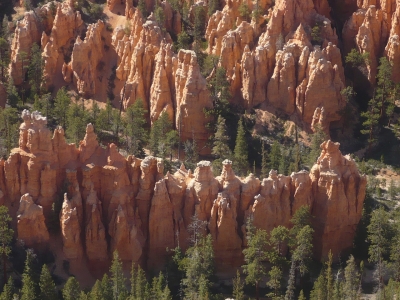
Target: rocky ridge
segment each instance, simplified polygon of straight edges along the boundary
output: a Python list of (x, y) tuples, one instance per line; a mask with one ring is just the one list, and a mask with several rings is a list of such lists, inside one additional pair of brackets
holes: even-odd
[(36, 112), (24, 111), (20, 134), (19, 148), (14, 149), (8, 159), (0, 161), (0, 199), (7, 206), (19, 206), (17, 215), (18, 223), (18, 237), (31, 247), (45, 246), (53, 237), (47, 228), (51, 215), (50, 204), (60, 198), (64, 199), (59, 217), (64, 255), (68, 260), (85, 260), (93, 263), (110, 260), (112, 251), (118, 250), (122, 261), (140, 263), (152, 269), (160, 269), (168, 257), (167, 248), (175, 248), (178, 244), (185, 250), (188, 246), (189, 226), (194, 215), (207, 223), (207, 230), (213, 237), (217, 268), (221, 274), (229, 274), (242, 264), (243, 233), (242, 228), (246, 216), (253, 214), (255, 227), (270, 230), (279, 225), (290, 226), (290, 219), (300, 206), (309, 205), (314, 219), (316, 231), (314, 238), (316, 257), (326, 257), (330, 249), (336, 258), (343, 251), (351, 247), (357, 225), (361, 217), (366, 185), (366, 177), (359, 174), (355, 163), (350, 157), (341, 155), (338, 143), (327, 141), (321, 145), (322, 153), (310, 173), (303, 171), (286, 176), (277, 174), (273, 169), (267, 178), (260, 181), (252, 174), (243, 179), (234, 174), (231, 161), (224, 160), (222, 174), (214, 179), (210, 161), (200, 161), (193, 173), (182, 166), (175, 174), (165, 173), (162, 160), (151, 156), (141, 159), (131, 156), (123, 157), (113, 143), (104, 149), (99, 145), (91, 123), (87, 127), (85, 137), (77, 149), (74, 144), (66, 144), (62, 128), (57, 128), (52, 137), (46, 126), (46, 119)]

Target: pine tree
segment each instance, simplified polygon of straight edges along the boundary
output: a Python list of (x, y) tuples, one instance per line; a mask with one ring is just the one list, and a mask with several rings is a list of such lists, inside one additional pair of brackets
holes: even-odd
[(147, 133), (144, 127), (146, 124), (145, 114), (147, 113), (143, 106), (143, 102), (141, 99), (137, 99), (133, 105), (129, 106), (124, 117), (128, 147), (128, 151), (137, 157), (144, 157), (144, 145), (147, 139)]
[(327, 137), (325, 133), (319, 125), (315, 125), (314, 128), (314, 132), (312, 136), (311, 143), (311, 147), (309, 157), (309, 164), (312, 166), (317, 160), (321, 153), (321, 149), (320, 146), (327, 138)]
[(110, 269), (112, 285), (113, 295), (115, 300), (118, 300), (121, 295), (123, 297), (127, 295), (127, 292), (125, 284), (125, 278), (123, 273), (122, 264), (117, 251), (115, 251), (113, 255), (113, 259), (112, 264)]
[(306, 298), (304, 294), (303, 290), (301, 290), (299, 295), (298, 300), (306, 300)]
[(242, 119), (240, 119), (238, 125), (237, 137), (236, 138), (234, 153), (234, 160), (233, 164), (235, 169), (235, 171), (237, 174), (242, 176), (246, 174), (248, 167), (248, 145), (246, 140), (245, 131)]
[(218, 9), (219, 7), (218, 8), (219, 1), (217, 0), (209, 0), (208, 3), (208, 16), (210, 16), (214, 14)]
[(281, 225), (279, 225), (273, 229), (270, 233), (270, 238), (268, 242), (271, 248), (268, 254), (269, 260), (272, 265), (277, 266), (281, 268), (285, 267), (287, 261), (285, 257), (283, 256), (285, 247), (288, 243), (290, 238), (289, 233), (289, 229)]
[(33, 252), (28, 250), (25, 262), (25, 266), (24, 271), (22, 275), (22, 279), (21, 300), (32, 300), (37, 299), (37, 284), (35, 281), (35, 276), (33, 268), (34, 266), (34, 256)]
[(43, 75), (44, 61), (42, 55), (41, 50), (38, 44), (34, 43), (31, 50), (31, 57), (30, 62), (28, 68), (28, 77), (31, 88), (32, 95), (41, 94), (41, 86), (43, 82)]
[(135, 293), (136, 300), (147, 300), (146, 295), (148, 292), (146, 291), (148, 283), (144, 271), (140, 268), (142, 267), (138, 266), (136, 274), (135, 283)]
[(14, 281), (11, 276), (10, 278), (9, 276), (8, 282), (4, 285), (3, 290), (3, 291), (0, 296), (0, 300), (13, 300), (14, 291), (15, 291)]
[(0, 38), (0, 82), (6, 82), (9, 64), (10, 62), (10, 46), (7, 40), (1, 37)]
[(57, 121), (58, 125), (62, 126), (65, 129), (67, 129), (67, 113), (68, 113), (71, 102), (70, 98), (67, 93), (65, 87), (62, 87), (62, 88), (58, 90), (54, 103), (54, 111), (53, 109), (55, 120)]
[(325, 276), (327, 284), (327, 299), (331, 299), (333, 298), (334, 290), (334, 284), (333, 279), (332, 268), (333, 256), (331, 250), (330, 250), (328, 254), (328, 260), (326, 263), (326, 272)]
[(243, 292), (244, 285), (241, 280), (240, 273), (238, 269), (236, 275), (236, 276), (233, 280), (233, 296), (235, 300), (244, 300), (244, 290)]
[(25, 82), (25, 72), (28, 67), (28, 54), (24, 51), (20, 51), (18, 55), (18, 58), (21, 62), (21, 81), (24, 82)]
[(150, 132), (149, 147), (151, 151), (154, 156), (162, 155), (166, 156), (166, 137), (168, 132), (172, 130), (172, 123), (167, 112), (164, 111), (155, 122), (154, 122)]
[(7, 87), (6, 91), (7, 97), (7, 104), (12, 107), (14, 108), (17, 107), (18, 103), (20, 100), (17, 90), (14, 84), (14, 81), (12, 77), (10, 77), (6, 86)]
[(104, 274), (101, 283), (101, 288), (103, 296), (102, 300), (113, 300), (113, 292), (112, 285), (110, 279), (107, 274)]
[(147, 18), (148, 15), (146, 7), (146, 2), (143, 0), (139, 0), (138, 5), (138, 7), (143, 17), (143, 18)]
[(84, 138), (86, 131), (86, 127), (89, 121), (89, 117), (90, 117), (83, 104), (81, 105), (76, 103), (72, 103), (68, 108), (67, 117), (67, 122), (68, 126), (66, 132), (66, 136), (77, 145), (79, 145), (79, 142)]
[(359, 293), (360, 275), (357, 269), (354, 257), (351, 254), (348, 260), (347, 259), (346, 266), (344, 271), (344, 275), (343, 294), (345, 298), (346, 299), (351, 300), (355, 300), (359, 299)]
[(206, 13), (202, 5), (198, 5), (193, 7), (194, 9), (194, 16), (193, 33), (194, 39), (196, 43), (200, 43), (202, 38), (204, 34), (205, 27)]
[(312, 217), (310, 211), (310, 207), (308, 206), (301, 206), (300, 208), (296, 210), (291, 220), (290, 221), (293, 225), (294, 226), (290, 229), (290, 233), (293, 238), (295, 238), (302, 228), (308, 225), (311, 226), (311, 219)]
[(58, 296), (56, 291), (56, 287), (54, 283), (50, 273), (46, 265), (43, 265), (40, 277), (40, 281), (39, 284), (40, 288), (40, 292), (39, 299), (44, 300), (57, 300)]
[(262, 154), (261, 170), (261, 174), (260, 179), (268, 178), (268, 173), (269, 175), (268, 168), (268, 154), (265, 148), (265, 144), (262, 140), (262, 149), (261, 156)]
[(267, 282), (267, 286), (273, 290), (273, 292), (268, 295), (273, 299), (278, 299), (280, 298), (280, 294), (281, 284), (283, 277), (283, 272), (280, 267), (274, 265), (268, 273), (269, 277), (269, 281)]
[(266, 267), (263, 262), (267, 260), (268, 256), (268, 235), (265, 230), (257, 229), (257, 230), (253, 227), (251, 218), (248, 218), (247, 223), (247, 247), (243, 251), (245, 263), (243, 266), (243, 270), (246, 275), (246, 283), (249, 284), (254, 285), (256, 290), (256, 299), (259, 299), (259, 285), (263, 277), (267, 274)]
[(232, 154), (230, 149), (228, 145), (229, 141), (229, 137), (226, 131), (225, 119), (220, 115), (218, 118), (216, 130), (213, 143), (212, 153), (216, 158), (213, 163), (213, 169), (215, 173), (219, 175), (222, 169), (222, 160), (230, 158)]
[(362, 112), (361, 115), (365, 120), (362, 124), (362, 125), (364, 129), (361, 130), (361, 133), (368, 136), (368, 147), (367, 151), (370, 152), (372, 148), (372, 145), (376, 142), (380, 115), (379, 116), (380, 112), (378, 105), (377, 106), (377, 101), (374, 96), (369, 102), (369, 107), (367, 111), (366, 112)]
[(102, 300), (106, 298), (103, 295), (103, 293), (101, 284), (102, 283), (98, 280), (97, 279), (91, 290), (88, 296), (88, 299), (91, 300)]
[(369, 256), (369, 260), (377, 265), (377, 277), (376, 279), (378, 283), (378, 293), (382, 292), (384, 287), (384, 280), (383, 276), (385, 271), (385, 263), (384, 256), (388, 253), (390, 237), (390, 234), (392, 231), (388, 215), (382, 207), (372, 212), (371, 217), (370, 223), (367, 228), (368, 232), (368, 240), (370, 241), (370, 245), (368, 250)]
[(161, 30), (165, 32), (165, 30), (166, 30), (164, 25), (165, 23), (165, 16), (163, 8), (159, 5), (157, 1), (156, 2), (156, 3), (154, 11), (154, 15), (157, 22)]
[(165, 281), (164, 275), (160, 272), (158, 277), (154, 277), (153, 280), (151, 288), (151, 294), (152, 298), (150, 299), (159, 300), (172, 300), (171, 294), (169, 289)]
[(226, 119), (230, 117), (231, 108), (230, 107), (229, 101), (231, 97), (230, 90), (230, 84), (227, 79), (226, 70), (222, 67), (218, 67), (218, 57), (214, 60), (211, 55), (211, 60), (212, 68), (215, 68), (215, 74), (210, 80), (208, 84), (208, 88), (210, 92), (213, 103), (213, 109), (206, 114), (211, 114), (215, 118), (220, 115)]
[(282, 155), (281, 152), (281, 148), (278, 142), (276, 141), (275, 140), (271, 147), (270, 156), (269, 154), (270, 162), (270, 168), (274, 170), (278, 170)]
[(326, 288), (327, 284), (324, 272), (321, 272), (321, 273), (317, 279), (314, 283), (313, 288), (310, 294), (310, 300), (323, 300), (327, 299), (327, 292)]
[(175, 47), (177, 52), (179, 52), (180, 49), (189, 49), (190, 45), (190, 37), (184, 29), (183, 27), (182, 30), (178, 35), (177, 40), (176, 47)]
[(10, 255), (11, 251), (11, 244), (10, 246), (13, 236), (13, 229), (10, 228), (10, 223), (12, 220), (8, 212), (8, 208), (5, 206), (0, 206), (0, 254), (2, 258), (3, 266), (3, 273), (4, 281), (8, 281), (7, 280), (7, 270), (6, 266), (8, 257)]
[(80, 299), (81, 291), (79, 283), (76, 279), (75, 277), (71, 276), (67, 281), (62, 291), (63, 299), (66, 300), (78, 300)]

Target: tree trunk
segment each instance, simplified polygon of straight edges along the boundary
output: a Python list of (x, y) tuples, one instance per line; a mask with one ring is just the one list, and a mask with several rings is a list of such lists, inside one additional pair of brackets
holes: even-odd
[(6, 267), (7, 257), (5, 253), (3, 253), (3, 268), (4, 284), (8, 283), (7, 282), (7, 269)]

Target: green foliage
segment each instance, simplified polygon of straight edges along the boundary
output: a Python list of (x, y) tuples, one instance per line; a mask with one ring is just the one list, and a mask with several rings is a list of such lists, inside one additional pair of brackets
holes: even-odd
[(246, 174), (248, 169), (248, 145), (246, 140), (245, 131), (242, 119), (240, 119), (238, 124), (238, 128), (236, 140), (235, 144), (234, 155), (233, 153), (234, 160), (233, 164), (236, 174), (242, 176)]
[(106, 298), (103, 296), (103, 292), (101, 284), (102, 283), (98, 280), (97, 279), (91, 290), (89, 294), (88, 295), (88, 299), (91, 300), (102, 300)]
[(156, 0), (156, 5), (154, 11), (154, 15), (157, 22), (162, 31), (165, 31), (165, 25), (164, 27), (165, 20), (165, 16), (163, 8), (159, 5), (158, 6), (158, 2)]
[(312, 135), (310, 148), (309, 161), (309, 165), (311, 165), (315, 164), (317, 160), (321, 153), (321, 150), (320, 145), (328, 138), (326, 134), (323, 130), (319, 125), (315, 125), (314, 128), (314, 132)]
[(66, 300), (79, 300), (81, 295), (81, 291), (79, 283), (76, 278), (72, 276), (73, 277), (69, 277), (69, 278), (65, 284), (63, 289), (62, 291), (63, 299)]
[(7, 88), (6, 92), (7, 94), (7, 104), (12, 107), (14, 108), (17, 107), (18, 104), (20, 99), (12, 77), (10, 77), (6, 86)]
[(314, 27), (312, 27), (311, 32), (311, 41), (313, 45), (321, 45), (323, 41), (323, 39), (321, 35), (321, 31), (323, 24), (321, 23), (316, 23)]
[(193, 140), (186, 140), (183, 144), (184, 151), (185, 155), (185, 164), (187, 167), (188, 168), (194, 170), (199, 157), (197, 143), (195, 139), (191, 139)]
[(151, 288), (151, 298), (149, 299), (156, 300), (172, 300), (171, 292), (170, 291), (163, 275), (161, 271), (158, 277), (154, 277), (153, 280)]
[(65, 129), (67, 126), (67, 119), (69, 108), (71, 104), (71, 102), (70, 98), (67, 93), (65, 87), (62, 87), (57, 93), (56, 97), (54, 101), (54, 107), (53, 111), (54, 117), (58, 125), (62, 126)]
[(246, 2), (245, 3), (243, 0), (238, 9), (239, 13), (239, 14), (245, 21), (249, 22), (250, 20), (251, 12)]
[(58, 298), (56, 287), (54, 283), (50, 273), (46, 265), (43, 265), (40, 277), (39, 287), (40, 285), (40, 292), (39, 299), (44, 300), (57, 300)]
[[(11, 242), (13, 238), (13, 233), (14, 233), (13, 229), (10, 228), (10, 223), (12, 220), (8, 212), (8, 208), (5, 206), (0, 206), (0, 255), (2, 258), (3, 267), (6, 266), (8, 256), (10, 255), (11, 251)], [(7, 275), (8, 274), (4, 273), (4, 281), (8, 280), (7, 279)], [(4, 271), (6, 271), (6, 268), (4, 268)], [(3, 283), (6, 284), (6, 282)]]
[(213, 170), (219, 175), (222, 169), (222, 159), (228, 159), (231, 157), (232, 153), (228, 145), (229, 143), (229, 136), (227, 135), (226, 128), (225, 119), (220, 115), (217, 122), (216, 131), (214, 135), (213, 147), (211, 152), (216, 158), (213, 163)]
[(347, 55), (345, 59), (345, 63), (350, 65), (353, 67), (358, 67), (369, 63), (369, 56), (370, 56), (368, 52), (362, 53), (360, 53), (357, 49), (353, 48)]
[(293, 225), (294, 226), (290, 229), (290, 233), (293, 237), (297, 236), (301, 229), (306, 226), (311, 226), (311, 219), (312, 217), (310, 211), (310, 207), (308, 206), (301, 206), (300, 208), (296, 210), (291, 220), (290, 221)]
[(3, 286), (3, 290), (1, 294), (0, 295), (0, 300), (12, 300), (15, 298), (13, 297), (15, 290), (14, 281), (12, 277), (9, 277), (8, 282)]
[(261, 154), (262, 158), (261, 165), (261, 170), (260, 179), (268, 178), (269, 174), (268, 163), (268, 154), (265, 148), (265, 144), (262, 140), (262, 149)]
[(182, 285), (185, 297), (185, 299), (206, 299), (205, 295), (209, 295), (211, 284), (211, 278), (214, 272), (214, 255), (213, 244), (211, 235), (204, 236), (204, 231), (206, 222), (199, 220), (196, 214), (192, 219), (192, 221), (188, 228), (190, 233), (190, 239), (192, 246), (187, 249), (185, 256), (182, 262), (182, 268), (185, 274), (182, 280)]
[(110, 269), (112, 286), (113, 294), (113, 298), (116, 299), (120, 299), (120, 296), (123, 300), (127, 297), (128, 293), (125, 284), (125, 278), (123, 273), (122, 264), (117, 251), (114, 251), (113, 256), (112, 264)]
[(35, 275), (33, 267), (34, 267), (34, 255), (32, 251), (28, 250), (25, 262), (25, 266), (24, 271), (22, 275), (22, 279), (21, 300), (33, 300), (37, 299), (37, 283), (35, 280)]
[(268, 234), (265, 230), (257, 229), (253, 227), (251, 218), (247, 218), (247, 223), (246, 229), (247, 235), (247, 247), (243, 251), (245, 263), (242, 267), (244, 272), (246, 275), (246, 283), (249, 284), (254, 285), (256, 289), (256, 296), (258, 299), (259, 291), (259, 285), (261, 280), (267, 273), (265, 264), (264, 264), (268, 257)]
[(209, 0), (208, 3), (208, 16), (210, 16), (214, 14), (219, 8), (219, 1), (217, 0)]
[(103, 296), (102, 300), (114, 300), (113, 295), (112, 283), (111, 283), (110, 279), (107, 274), (104, 274), (102, 279), (101, 284), (102, 296)]
[(97, 22), (98, 21), (96, 20), (103, 19), (103, 5), (95, 3), (90, 3), (90, 4), (87, 10), (86, 11), (88, 15), (93, 22)]
[(270, 156), (269, 154), (270, 162), (270, 168), (274, 170), (279, 170), (279, 165), (282, 158), (281, 149), (281, 148), (280, 144), (276, 141), (275, 140), (271, 147)]
[(190, 45), (190, 37), (184, 29), (184, 27), (181, 32), (178, 34), (177, 41), (175, 45), (175, 51), (177, 52), (181, 49), (189, 49)]
[(37, 43), (34, 43), (31, 50), (31, 57), (30, 62), (28, 68), (28, 78), (31, 89), (32, 96), (36, 95), (37, 94), (41, 95), (41, 87), (44, 81), (43, 78), (44, 59), (43, 59), (40, 47)]
[(346, 263), (346, 266), (344, 272), (344, 273), (343, 296), (344, 294), (345, 299), (354, 300), (355, 300), (359, 299), (360, 295), (360, 288), (361, 280), (359, 272), (358, 272), (354, 257), (351, 255)]
[(236, 275), (236, 276), (233, 280), (233, 296), (235, 300), (244, 300), (244, 290), (243, 292), (244, 285), (242, 282), (239, 270), (237, 270)]
[(199, 5), (195, 5), (197, 6), (193, 6), (194, 14), (193, 34), (194, 39), (196, 43), (200, 43), (202, 37), (204, 36), (205, 28), (206, 12), (203, 6)]
[(5, 38), (1, 37), (0, 38), (0, 82), (1, 82), (5, 83), (7, 78), (8, 69), (10, 61), (10, 52), (11, 54), (10, 46), (8, 42)]
[(165, 158), (167, 154), (171, 152), (173, 147), (176, 143), (177, 139), (176, 134), (170, 133), (173, 129), (173, 125), (167, 112), (164, 111), (155, 122), (154, 122), (150, 132), (149, 147), (153, 155)]
[(18, 127), (19, 119), (17, 110), (14, 108), (8, 107), (4, 109), (0, 107), (0, 156), (7, 157), (13, 148), (17, 146), (19, 135)]
[[(210, 92), (213, 103), (213, 109), (206, 112), (207, 115), (210, 115), (216, 118), (220, 115), (226, 119), (228, 118), (231, 111), (229, 101), (231, 97), (229, 89), (230, 89), (230, 85), (226, 77), (226, 70), (221, 67), (216, 67), (215, 75), (211, 79), (208, 84), (208, 88)], [(215, 65), (219, 62), (215, 57), (211, 56), (210, 58), (211, 62), (206, 62)]]
[(145, 0), (139, 0), (138, 3), (138, 7), (143, 17), (143, 18), (147, 18), (148, 14), (146, 7), (146, 3)]
[(144, 127), (146, 124), (145, 114), (147, 113), (143, 106), (143, 102), (141, 99), (137, 99), (133, 105), (129, 106), (125, 113), (123, 122), (124, 122), (125, 133), (128, 153), (130, 153), (138, 157), (144, 157), (144, 146), (146, 142), (147, 138), (147, 132)]
[(85, 109), (83, 102), (82, 104), (72, 103), (69, 107), (67, 113), (67, 121), (68, 127), (67, 125), (66, 135), (68, 139), (72, 141), (77, 145), (79, 145), (79, 142), (84, 138), (86, 131), (86, 127), (89, 122), (89, 113)]

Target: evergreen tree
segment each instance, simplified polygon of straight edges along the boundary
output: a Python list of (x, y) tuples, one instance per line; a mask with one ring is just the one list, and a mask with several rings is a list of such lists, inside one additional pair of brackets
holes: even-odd
[(321, 272), (321, 273), (317, 279), (314, 283), (313, 288), (310, 294), (310, 300), (323, 300), (327, 299), (327, 292), (326, 287), (327, 285), (325, 276), (324, 272)]
[(311, 143), (311, 147), (309, 157), (309, 163), (311, 166), (315, 164), (317, 160), (321, 153), (321, 149), (320, 147), (323, 142), (327, 139), (327, 137), (325, 133), (319, 125), (315, 125), (314, 128), (314, 132), (312, 136)]
[(379, 124), (380, 112), (379, 108), (377, 104), (377, 101), (374, 96), (369, 102), (369, 107), (367, 111), (366, 112), (362, 112), (361, 115), (365, 120), (362, 124), (362, 125), (364, 129), (361, 130), (361, 133), (368, 136), (368, 147), (367, 151), (370, 152), (372, 148), (372, 145), (376, 142), (377, 138), (377, 133), (379, 128), (378, 126)]
[[(14, 231), (10, 227), (10, 223), (12, 220), (8, 212), (8, 208), (5, 206), (0, 206), (0, 254), (2, 258), (3, 268), (3, 273), (4, 281), (8, 280), (7, 279), (7, 270), (6, 266), (8, 257), (10, 255), (11, 251), (11, 243), (13, 236)], [(3, 283), (6, 284), (6, 282)]]
[(190, 37), (187, 33), (183, 27), (182, 30), (178, 35), (177, 40), (176, 47), (175, 47), (177, 52), (181, 49), (189, 49), (190, 43)]
[(102, 283), (98, 280), (97, 279), (91, 290), (88, 296), (88, 299), (91, 300), (102, 300), (106, 298), (103, 295), (103, 293), (101, 284)]
[(234, 159), (233, 166), (234, 164), (235, 171), (238, 175), (242, 176), (246, 174), (248, 167), (248, 145), (246, 140), (245, 131), (242, 119), (240, 119), (238, 125), (237, 137), (236, 138), (234, 153)]
[(72, 140), (77, 146), (84, 137), (86, 132), (86, 127), (89, 121), (89, 115), (84, 106), (82, 101), (82, 105), (76, 103), (72, 103), (69, 107), (67, 114), (67, 122), (68, 126), (66, 131), (66, 135), (68, 139)]
[(327, 291), (327, 299), (333, 299), (334, 289), (334, 284), (333, 279), (332, 268), (333, 256), (331, 250), (330, 250), (328, 254), (328, 260), (326, 263), (326, 274), (325, 274), (327, 285), (326, 289)]
[(0, 37), (0, 82), (6, 82), (9, 64), (10, 62), (10, 46), (8, 42), (5, 38)]
[(55, 119), (58, 125), (62, 126), (65, 129), (67, 129), (67, 116), (71, 102), (70, 98), (67, 93), (65, 87), (62, 87), (62, 88), (58, 90), (54, 103), (54, 111), (53, 109)]
[(301, 290), (299, 295), (298, 300), (306, 300), (306, 298), (304, 294), (303, 290)]
[(212, 15), (218, 10), (219, 2), (218, 0), (209, 0), (208, 3), (208, 16), (211, 16)]
[(40, 292), (39, 299), (44, 300), (57, 300), (58, 296), (56, 291), (56, 287), (54, 283), (50, 273), (46, 265), (43, 265), (40, 277), (40, 281), (39, 284), (40, 288)]
[(377, 269), (376, 273), (377, 277), (376, 279), (378, 283), (378, 294), (383, 291), (384, 284), (384, 280), (383, 276), (385, 271), (385, 261), (384, 257), (388, 252), (389, 247), (389, 243), (391, 236), (391, 226), (389, 220), (389, 216), (381, 206), (380, 208), (372, 212), (371, 217), (370, 223), (367, 228), (368, 232), (368, 240), (370, 241), (370, 245), (368, 250), (369, 256), (369, 260), (374, 263), (376, 263)]
[(151, 151), (154, 156), (166, 155), (166, 137), (168, 132), (172, 130), (172, 123), (167, 112), (164, 111), (155, 122), (154, 122), (150, 132), (149, 147)]
[(128, 148), (128, 152), (131, 153), (137, 157), (144, 157), (144, 145), (147, 139), (147, 133), (144, 127), (146, 124), (145, 114), (147, 113), (143, 106), (143, 102), (141, 99), (137, 99), (133, 105), (129, 106), (125, 114), (124, 120), (125, 124)]
[(183, 150), (185, 153), (185, 165), (190, 169), (194, 170), (199, 159), (199, 152), (197, 148), (197, 143), (195, 139), (191, 140), (186, 140), (183, 144)]
[(35, 282), (34, 263), (34, 255), (32, 251), (28, 250), (25, 262), (25, 266), (24, 271), (22, 275), (22, 279), (21, 300), (33, 300), (37, 299), (37, 283)]
[(282, 269), (287, 264), (286, 258), (283, 256), (285, 247), (288, 243), (290, 238), (289, 233), (289, 229), (283, 226), (279, 225), (273, 229), (270, 233), (270, 238), (268, 242), (271, 248), (268, 254), (269, 260), (271, 264), (278, 267)]
[(125, 284), (125, 278), (123, 273), (122, 264), (117, 251), (114, 251), (112, 263), (110, 270), (111, 274), (112, 287), (114, 299), (117, 300), (121, 297), (125, 299), (128, 293), (127, 292)]
[(138, 7), (141, 13), (143, 18), (147, 18), (148, 15), (146, 7), (146, 3), (145, 0), (139, 0), (138, 3)]
[(101, 283), (101, 288), (103, 296), (102, 300), (113, 300), (113, 292), (112, 285), (110, 281), (110, 279), (107, 274), (104, 274)]
[(75, 277), (71, 276), (67, 281), (62, 291), (63, 299), (66, 300), (78, 300), (80, 299), (81, 291), (79, 283), (76, 279)]
[(154, 277), (152, 282), (151, 291), (151, 299), (158, 300), (172, 300), (172, 298), (169, 290), (168, 287), (165, 282), (165, 279), (162, 273), (160, 272), (158, 277)]
[(18, 58), (21, 62), (21, 78), (22, 82), (25, 82), (25, 72), (28, 67), (29, 63), (28, 58), (28, 54), (24, 51), (22, 51), (18, 53)]
[(247, 247), (243, 251), (245, 263), (243, 266), (243, 270), (246, 275), (246, 283), (249, 284), (254, 285), (256, 290), (256, 299), (259, 300), (259, 285), (263, 277), (267, 274), (266, 270), (266, 266), (264, 264), (268, 257), (268, 235), (265, 230), (257, 229), (257, 230), (253, 227), (251, 218), (248, 218), (247, 221), (246, 232), (247, 230)]
[(216, 131), (214, 135), (214, 139), (213, 143), (212, 154), (217, 158), (213, 162), (213, 170), (215, 175), (220, 175), (222, 168), (222, 160), (230, 158), (232, 154), (230, 149), (228, 145), (229, 141), (229, 137), (226, 131), (225, 119), (220, 115), (218, 118)]
[(343, 294), (345, 298), (346, 299), (351, 300), (355, 300), (359, 299), (359, 293), (360, 275), (357, 269), (354, 257), (351, 254), (348, 260), (347, 259), (346, 266), (344, 271), (344, 275)]
[(294, 226), (290, 229), (290, 233), (293, 238), (295, 238), (302, 228), (306, 226), (311, 226), (311, 219), (312, 217), (310, 211), (310, 207), (308, 206), (301, 206), (300, 208), (296, 210), (291, 220), (290, 221), (293, 225)]
[(20, 99), (12, 77), (10, 77), (6, 86), (7, 87), (6, 91), (7, 97), (7, 104), (12, 107), (14, 108), (17, 107), (18, 103)]
[(261, 156), (262, 154), (261, 170), (260, 179), (268, 178), (269, 174), (268, 167), (268, 154), (265, 148), (265, 144), (262, 140), (262, 149)]
[(4, 285), (3, 290), (3, 291), (0, 296), (0, 300), (13, 300), (14, 291), (15, 291), (14, 281), (11, 276), (10, 278), (9, 276), (8, 282)]
[(249, 22), (250, 20), (251, 12), (246, 2), (244, 1), (242, 1), (238, 9), (239, 13), (239, 14), (245, 21)]
[(281, 153), (281, 149), (279, 143), (276, 141), (275, 140), (271, 147), (270, 156), (269, 154), (270, 162), (270, 168), (274, 170), (278, 170), (282, 155)]
[(41, 50), (38, 44), (34, 43), (31, 50), (31, 57), (30, 62), (28, 68), (28, 77), (31, 88), (32, 95), (40, 94), (41, 88), (41, 86), (43, 82), (43, 75), (44, 61), (42, 55)]
[(203, 36), (204, 35), (205, 27), (206, 13), (203, 6), (199, 5), (195, 5), (197, 6), (193, 6), (194, 10), (194, 16), (193, 33), (194, 39), (196, 43), (200, 43)]
[(165, 20), (165, 16), (163, 8), (159, 5), (157, 1), (156, 2), (156, 3), (154, 11), (154, 15), (157, 22), (159, 26), (162, 31), (165, 31), (165, 25), (164, 27)]
[(392, 241), (390, 249), (390, 255), (391, 265), (394, 272), (393, 276), (395, 281), (400, 282), (400, 250), (399, 252), (400, 246), (400, 226), (397, 226), (395, 231), (395, 235)]
[(213, 103), (213, 109), (206, 112), (206, 115), (211, 115), (215, 118), (220, 115), (226, 119), (230, 117), (231, 111), (229, 101), (231, 97), (230, 90), (230, 84), (227, 79), (226, 74), (226, 70), (222, 67), (218, 67), (218, 62), (219, 58), (213, 59), (212, 55), (210, 59), (211, 68), (215, 68), (215, 74), (210, 80), (208, 84), (208, 88), (210, 92)]
[(136, 274), (135, 283), (135, 300), (147, 300), (146, 296), (148, 292), (147, 291), (146, 292), (148, 283), (146, 277), (146, 276), (144, 272), (141, 268), (142, 267), (138, 266)]
[(243, 292), (244, 285), (241, 280), (239, 269), (238, 271), (237, 269), (236, 276), (233, 280), (233, 296), (235, 300), (244, 300), (244, 290)]
[(267, 295), (273, 299), (281, 299), (280, 294), (281, 284), (283, 277), (283, 272), (280, 267), (274, 265), (268, 273), (269, 277), (269, 281), (267, 282), (267, 286), (273, 290), (273, 292)]

